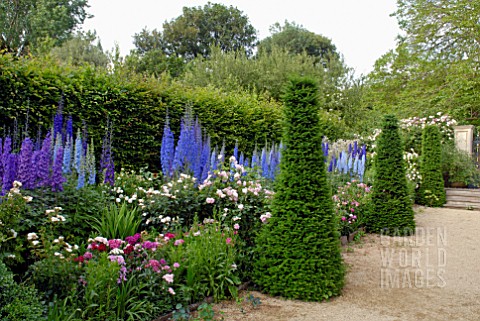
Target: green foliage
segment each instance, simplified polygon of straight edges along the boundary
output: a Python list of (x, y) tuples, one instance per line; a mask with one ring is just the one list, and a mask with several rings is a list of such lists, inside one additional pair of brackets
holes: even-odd
[(339, 249), (339, 234), (336, 230), (336, 224), (331, 197), (330, 189), (327, 183), (326, 171), (321, 148), (321, 134), (319, 130), (318, 105), (318, 90), (315, 82), (307, 78), (294, 78), (289, 83), (284, 97), (285, 109), (285, 125), (283, 141), (286, 146), (283, 153), (272, 206), (272, 217), (261, 231), (256, 241), (257, 258), (255, 264), (254, 281), (270, 294), (311, 301), (320, 301), (339, 294), (343, 286), (345, 271)]
[(85, 280), (86, 284), (84, 292), (84, 299), (82, 313), (82, 318), (92, 321), (116, 320), (116, 305), (117, 283), (120, 267), (116, 262), (112, 262), (107, 258), (107, 253), (103, 253), (98, 260), (91, 260), (85, 270)]
[(325, 66), (332, 60), (341, 60), (335, 45), (331, 41), (331, 40), (321, 35), (316, 34), (293, 22), (291, 23), (286, 20), (282, 27), (278, 22), (269, 28), (272, 35), (260, 41), (258, 45), (259, 54), (270, 53), (274, 47), (278, 46), (278, 47), (286, 49), (291, 55), (302, 54), (304, 51), (308, 56), (316, 57), (316, 63), (326, 64)]
[(480, 111), (477, 100), (480, 87), (478, 65), (478, 58), (480, 47), (477, 40), (480, 34), (476, 22), (480, 14), (478, 3), (467, 0), (450, 1), (432, 0), (397, 0), (398, 9), (395, 14), (404, 33), (395, 50), (390, 51), (376, 61), (374, 70), (369, 76), (370, 87), (366, 94), (366, 103), (384, 112), (394, 113), (400, 117), (426, 115), (440, 111), (447, 112), (462, 122), (479, 124), (478, 118)]
[(374, 160), (374, 188), (372, 193), (373, 209), (367, 220), (367, 230), (377, 233), (408, 235), (414, 232), (415, 225), (414, 214), (411, 201), (409, 197), (406, 178), (405, 162), (403, 158), (403, 143), (400, 135), (398, 121), (394, 115), (386, 115), (383, 122), (382, 131), (377, 139), (377, 143), (376, 154)]
[(41, 303), (36, 288), (16, 283), (14, 280), (13, 275), (7, 268), (4, 263), (0, 260), (0, 319), (3, 321), (19, 321), (30, 320), (34, 321), (41, 320), (46, 320), (42, 317), (43, 307)]
[(174, 55), (189, 60), (199, 56), (208, 57), (210, 53), (210, 47), (213, 45), (218, 46), (224, 51), (245, 51), (247, 54), (251, 54), (256, 41), (256, 30), (250, 23), (248, 17), (240, 10), (232, 6), (228, 7), (222, 4), (208, 2), (207, 4), (202, 7), (184, 7), (182, 15), (170, 21), (163, 24), (163, 37), (165, 52), (169, 55)]
[(416, 198), (416, 202), (421, 205), (425, 205), (433, 207), (439, 207), (445, 204), (446, 200), (446, 195), (444, 187), (443, 175), (441, 167), (441, 145), (440, 132), (437, 126), (432, 125), (426, 126), (423, 130), (422, 139), (422, 154), (420, 162), (420, 172), (421, 178), (420, 185), (417, 192)]
[(467, 152), (460, 150), (452, 143), (451, 144), (442, 144), (442, 171), (448, 180), (447, 185), (453, 183), (462, 183), (467, 186), (480, 187), (480, 171), (477, 167), (472, 157)]
[(116, 204), (112, 204), (104, 209), (103, 214), (100, 218), (92, 217), (93, 224), (93, 228), (97, 231), (99, 235), (109, 239), (124, 239), (128, 236), (132, 236), (138, 232), (141, 223), (141, 219), (137, 213), (136, 208), (129, 210), (125, 201), (119, 208)]
[(85, 33), (79, 32), (66, 41), (60, 46), (52, 48), (49, 54), (61, 63), (71, 64), (75, 66), (86, 64), (90, 64), (98, 68), (107, 68), (109, 61), (108, 56), (104, 53), (99, 39), (97, 39), (96, 33), (89, 32)]
[(21, 0), (19, 1), (4, 1), (0, 2), (0, 50), (5, 49), (18, 55), (22, 55), (27, 53), (40, 44), (43, 39), (50, 38), (55, 45), (60, 44), (68, 38), (77, 26), (81, 25), (88, 16), (86, 12), (87, 4), (87, 0), (77, 0), (71, 1), (63, 0), (59, 1), (47, 0)]
[(340, 77), (345, 73), (344, 65), (332, 63), (325, 68), (322, 64), (316, 62), (316, 58), (303, 53), (293, 55), (284, 48), (274, 47), (267, 53), (260, 55), (254, 59), (249, 58), (244, 52), (222, 52), (220, 47), (212, 48), (210, 59), (198, 58), (192, 61), (184, 77), (185, 81), (191, 84), (199, 86), (213, 86), (229, 91), (238, 92), (239, 88), (279, 100), (284, 86), (290, 75), (301, 74), (315, 78), (322, 86), (322, 93), (326, 94), (333, 92)]
[(194, 224), (188, 232), (189, 238), (185, 237), (185, 243), (177, 246), (170, 247), (167, 256), (170, 262), (182, 262), (176, 273), (181, 281), (180, 285), (181, 295), (186, 303), (192, 303), (208, 296), (213, 296), (215, 301), (237, 296), (237, 287), (240, 283), (236, 263), (238, 263), (238, 242), (233, 230), (222, 228), (218, 221), (212, 219), (200, 224)]
[[(227, 143), (227, 150), (232, 150), (237, 139), (240, 149), (246, 152), (253, 151), (256, 142), (279, 140), (281, 108), (278, 103), (244, 93), (229, 94), (209, 88), (193, 88), (179, 82), (165, 82), (137, 75), (126, 73), (119, 67), (118, 73), (111, 73), (88, 66), (75, 67), (59, 66), (53, 60), (15, 58), (11, 55), (1, 55), (0, 60), (0, 67), (3, 71), (0, 75), (0, 130), (7, 132), (15, 117), (21, 123), (29, 112), (30, 137), (35, 137), (39, 125), (45, 132), (51, 124), (60, 98), (64, 93), (64, 115), (72, 114), (75, 125), (80, 126), (82, 120), (86, 121), (89, 137), (98, 142), (104, 137), (107, 116), (113, 122), (113, 150), (116, 167), (141, 167), (147, 165), (155, 172), (159, 167), (159, 155), (162, 131), (168, 107), (171, 127), (177, 139), (180, 131), (180, 120), (184, 113), (185, 106), (189, 104), (212, 139), (212, 144), (221, 144), (224, 138)], [(96, 160), (100, 159), (100, 149), (97, 148)]]

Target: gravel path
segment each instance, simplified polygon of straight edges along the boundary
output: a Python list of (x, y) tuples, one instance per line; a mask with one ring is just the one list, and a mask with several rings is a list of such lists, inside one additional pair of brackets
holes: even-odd
[(285, 320), (340, 320), (344, 321), (365, 320), (480, 320), (480, 212), (454, 209), (416, 208), (417, 231), (415, 236), (394, 238), (375, 235), (368, 235), (360, 242), (343, 249), (343, 256), (348, 268), (347, 281), (342, 295), (327, 302), (319, 303), (309, 303), (270, 297), (257, 292), (244, 293), (244, 297), (252, 295), (261, 300), (261, 304), (255, 307), (245, 299), (242, 303), (228, 302), (216, 304), (215, 311), (224, 311), (222, 315), (225, 321), (244, 320), (280, 321)]

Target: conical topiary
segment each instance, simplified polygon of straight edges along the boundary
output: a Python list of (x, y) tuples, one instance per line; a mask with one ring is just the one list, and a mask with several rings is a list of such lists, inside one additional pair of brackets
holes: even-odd
[(419, 188), (416, 195), (416, 202), (419, 204), (434, 207), (439, 207), (445, 204), (446, 200), (446, 193), (445, 193), (443, 176), (441, 168), (441, 140), (439, 128), (434, 125), (429, 125), (424, 128), (422, 134), (422, 155), (420, 161), (420, 171), (421, 179)]
[(372, 232), (393, 235), (409, 235), (413, 233), (415, 227), (414, 214), (412, 206), (412, 202), (409, 196), (406, 177), (406, 171), (405, 162), (403, 158), (403, 143), (400, 136), (398, 121), (394, 115), (386, 115), (383, 122), (382, 131), (377, 139), (377, 150), (374, 160), (374, 178), (372, 195), (373, 209), (367, 220), (367, 229)]
[(285, 120), (283, 141), (285, 145), (280, 164), (280, 172), (276, 182), (275, 194), (272, 206), (272, 217), (260, 232), (256, 240), (256, 259), (254, 265), (253, 279), (265, 291), (273, 295), (310, 301), (320, 301), (340, 293), (344, 283), (345, 270), (340, 252), (339, 241), (330, 190), (327, 180), (323, 153), (318, 112), (318, 90), (315, 82), (307, 78), (296, 78), (289, 81), (284, 100), (284, 110)]

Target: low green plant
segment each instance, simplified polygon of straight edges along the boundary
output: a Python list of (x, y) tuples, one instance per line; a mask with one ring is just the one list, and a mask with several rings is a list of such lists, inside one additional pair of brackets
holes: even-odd
[(13, 273), (7, 269), (6, 265), (0, 260), (0, 320), (5, 321), (22, 321), (27, 320), (31, 321), (46, 320), (42, 317), (44, 309), (40, 301), (40, 297), (37, 291), (34, 287), (16, 283), (13, 277)]
[(98, 234), (106, 238), (113, 239), (124, 239), (128, 236), (134, 235), (139, 229), (141, 223), (141, 219), (137, 214), (136, 208), (129, 210), (125, 202), (119, 208), (116, 204), (112, 204), (104, 209), (101, 218), (91, 217), (93, 224), (93, 228), (96, 230)]
[(86, 265), (84, 278), (85, 286), (83, 294), (83, 300), (81, 316), (91, 321), (117, 320), (116, 302), (117, 290), (117, 281), (120, 271), (120, 267), (117, 262), (113, 262), (107, 257), (107, 253), (100, 254), (97, 260), (92, 260)]
[(198, 315), (196, 319), (194, 320), (203, 321), (210, 321), (214, 320), (215, 314), (215, 310), (214, 312), (213, 307), (211, 304), (204, 302), (198, 308)]

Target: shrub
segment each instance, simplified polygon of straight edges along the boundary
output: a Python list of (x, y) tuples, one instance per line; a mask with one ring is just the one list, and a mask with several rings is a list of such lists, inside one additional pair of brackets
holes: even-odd
[(100, 218), (92, 217), (93, 227), (98, 233), (100, 235), (106, 238), (115, 239), (123, 239), (129, 236), (136, 234), (139, 229), (141, 223), (141, 219), (137, 214), (136, 208), (129, 210), (124, 202), (119, 208), (116, 204), (112, 204), (104, 209), (102, 216)]
[(28, 320), (30, 321), (43, 320), (42, 315), (44, 309), (39, 299), (39, 295), (34, 287), (19, 284), (14, 281), (13, 275), (7, 268), (4, 263), (0, 259), (0, 319), (3, 321), (21, 321)]
[(322, 140), (319, 128), (317, 84), (308, 78), (298, 78), (290, 80), (284, 98), (285, 124), (283, 140), (285, 147), (280, 165), (280, 172), (276, 182), (275, 194), (272, 205), (272, 216), (260, 233), (256, 241), (256, 258), (254, 274), (254, 281), (270, 294), (311, 301), (323, 300), (340, 293), (344, 283), (344, 275), (345, 271), (340, 253), (339, 242), (339, 234), (336, 230), (337, 225), (334, 214), (330, 190), (327, 182), (325, 165), (321, 147)]
[(437, 126), (430, 125), (425, 127), (422, 134), (422, 153), (420, 165), (421, 182), (416, 195), (416, 202), (421, 205), (425, 205), (434, 207), (438, 207), (444, 205), (446, 201), (446, 196), (441, 165), (441, 145), (440, 132)]
[(382, 131), (377, 139), (377, 150), (374, 160), (374, 169), (375, 169), (372, 195), (373, 209), (367, 220), (367, 230), (378, 233), (408, 235), (414, 232), (415, 224), (412, 203), (409, 197), (406, 176), (405, 162), (403, 158), (403, 143), (400, 136), (398, 121), (394, 115), (385, 115), (382, 127)]

